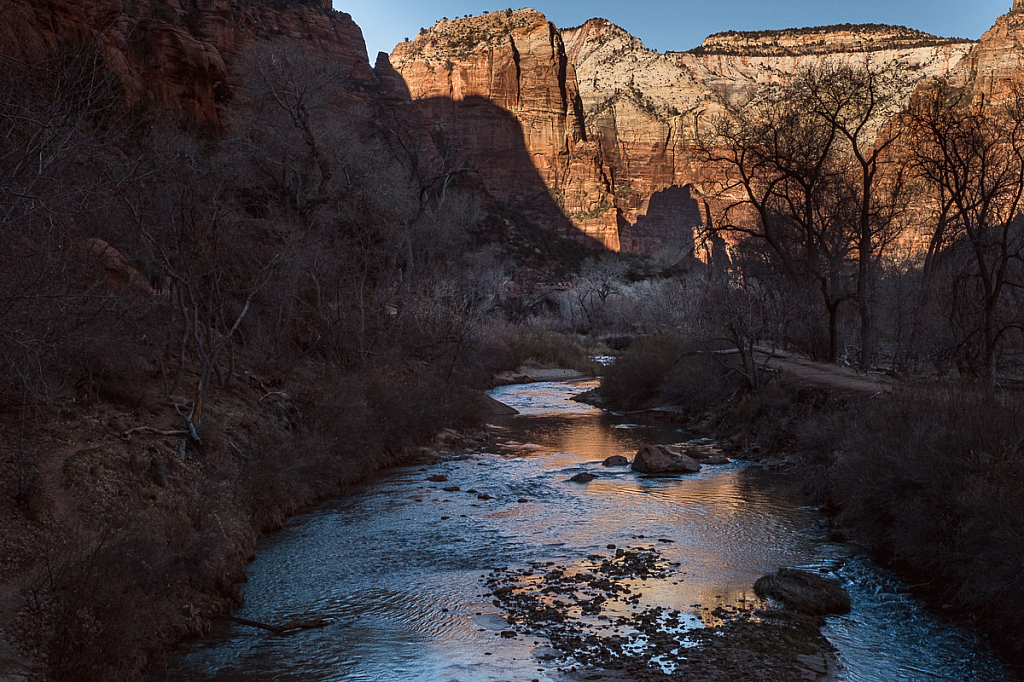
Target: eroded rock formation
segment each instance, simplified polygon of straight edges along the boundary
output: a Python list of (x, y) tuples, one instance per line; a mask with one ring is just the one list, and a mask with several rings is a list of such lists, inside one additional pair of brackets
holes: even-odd
[(369, 67), (361, 32), (346, 13), (332, 11), (330, 0), (72, 0), (0, 0), (0, 51), (10, 58), (32, 62), (73, 46), (99, 42), (106, 63), (120, 76), (130, 101), (148, 99), (216, 122), (232, 92), (232, 67), (242, 50), (256, 38), (283, 38), (343, 63), (353, 90), (372, 90), (375, 101), (404, 106), (411, 97), (428, 116), (439, 147), (434, 162), (453, 168), (472, 167), (479, 184), (495, 198), (521, 208), (547, 227), (609, 249), (649, 253), (663, 248), (693, 249), (693, 229), (701, 223), (700, 199), (689, 186), (700, 177), (687, 145), (695, 120), (746, 100), (761, 85), (787, 82), (798, 70), (827, 58), (852, 63), (868, 61), (874, 66), (906, 74), (897, 94), (906, 99), (922, 81), (947, 76), (977, 102), (992, 103), (1005, 98), (1024, 65), (1024, 15), (1017, 3), (978, 43), (936, 37), (901, 27), (846, 26), (710, 36), (696, 51), (660, 54), (607, 20), (593, 19), (576, 28), (559, 30), (533, 9), (503, 11), (453, 21), (443, 20)]
[[(424, 103), (440, 126), (460, 125), (473, 130), (467, 154), (484, 175), (484, 184), (500, 199), (533, 202), (544, 199), (538, 186), (523, 192), (521, 159), (503, 158), (510, 129), (471, 114), (466, 103), (486, 101), (510, 113), (522, 128), (525, 152), (561, 213), (578, 231), (608, 248), (647, 253), (667, 247), (683, 250), (693, 247), (693, 228), (701, 223), (699, 205), (688, 186), (698, 177), (687, 143), (696, 118), (745, 101), (762, 85), (787, 82), (800, 70), (825, 58), (850, 63), (869, 62), (872, 66), (908, 75), (898, 86), (898, 97), (908, 100), (920, 79), (948, 75), (972, 49), (971, 41), (940, 38), (902, 27), (848, 26), (753, 33), (730, 33), (711, 36), (699, 49), (686, 53), (660, 53), (646, 49), (641, 41), (604, 19), (593, 19), (576, 28), (558, 30), (532, 9), (441, 22), (395, 49), (391, 60), (406, 82), (413, 99)], [(680, 201), (684, 190), (692, 201)]]
[(1013, 11), (998, 18), (992, 28), (984, 34), (968, 55), (957, 66), (949, 77), (955, 86), (966, 88), (975, 104), (998, 104), (1011, 94), (1015, 83), (1020, 83), (1024, 74), (1024, 1), (1015, 0)]
[[(602, 153), (612, 171), (613, 191), (627, 231), (640, 233), (641, 217), (649, 214), (655, 197), (668, 187), (684, 187), (699, 177), (688, 147), (695, 120), (720, 114), (726, 105), (743, 104), (763, 85), (787, 83), (796, 73), (826, 58), (847, 63), (869, 62), (874, 67), (911, 74), (900, 85), (899, 97), (908, 101), (919, 78), (947, 74), (969, 51), (972, 43), (940, 39), (904, 29), (882, 27), (848, 28), (718, 35), (708, 38), (700, 49), (687, 53), (659, 53), (646, 49), (641, 41), (609, 22), (598, 18), (562, 34), (576, 68), (589, 134), (600, 142)], [(664, 228), (650, 238), (625, 240), (628, 249), (646, 253), (660, 245), (685, 246), (693, 215), (689, 211), (678, 225), (681, 237), (673, 242)], [(823, 43), (833, 48), (823, 53)]]

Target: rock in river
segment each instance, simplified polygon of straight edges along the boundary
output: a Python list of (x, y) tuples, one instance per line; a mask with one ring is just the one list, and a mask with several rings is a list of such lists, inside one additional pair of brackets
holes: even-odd
[(592, 474), (586, 472), (582, 472), (575, 475), (570, 478), (569, 481), (579, 483), (588, 483), (597, 477)]
[(844, 614), (849, 612), (851, 607), (850, 597), (846, 590), (836, 581), (807, 571), (787, 568), (781, 568), (774, 574), (764, 576), (756, 581), (754, 585), (755, 593), (762, 598), (770, 598), (781, 602), (786, 609), (810, 615), (823, 616), (829, 614)]
[(649, 475), (668, 475), (694, 473), (700, 471), (701, 467), (697, 461), (686, 455), (662, 445), (645, 445), (637, 453), (631, 465), (632, 470)]
[(620, 456), (611, 456), (604, 460), (602, 464), (607, 467), (616, 466), (627, 466), (631, 463), (629, 461), (626, 457)]

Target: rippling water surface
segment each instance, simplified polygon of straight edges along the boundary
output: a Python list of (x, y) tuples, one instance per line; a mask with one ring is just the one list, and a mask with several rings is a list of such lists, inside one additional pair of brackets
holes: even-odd
[[(491, 395), (523, 413), (494, 424), (489, 447), (460, 461), (397, 470), (347, 498), (291, 520), (286, 529), (263, 541), (244, 590), (246, 605), (236, 616), (276, 624), (296, 618), (330, 619), (329, 627), (279, 636), (237, 625), (220, 625), (209, 639), (188, 645), (172, 660), (168, 681), (408, 680), (469, 682), (561, 679), (541, 640), (499, 637), (507, 624), (486, 595), (480, 579), (493, 568), (524, 566), (534, 561), (577, 562), (590, 553), (608, 554), (607, 546), (657, 546), (668, 560), (681, 563), (679, 576), (640, 585), (644, 604), (668, 606), (693, 614), (693, 623), (711, 622), (714, 607), (752, 601), (751, 583), (759, 576), (783, 566), (802, 566), (831, 573), (848, 584), (855, 604), (851, 615), (830, 620), (825, 633), (839, 648), (843, 679), (859, 682), (901, 680), (1016, 681), (975, 638), (924, 612), (899, 581), (842, 545), (826, 542), (820, 513), (802, 505), (795, 487), (783, 477), (738, 463), (708, 468), (693, 476), (670, 479), (644, 479), (624, 468), (603, 468), (599, 462), (612, 455), (632, 456), (643, 443), (679, 441), (683, 436), (674, 429), (639, 426), (568, 399), (591, 384), (546, 383), (498, 388)], [(585, 486), (566, 480), (584, 470), (599, 477)], [(447, 482), (430, 483), (427, 476), (445, 474)]]

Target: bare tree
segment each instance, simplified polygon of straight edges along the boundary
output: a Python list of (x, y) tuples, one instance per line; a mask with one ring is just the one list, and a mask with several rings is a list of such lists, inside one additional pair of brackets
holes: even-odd
[(572, 281), (571, 290), (576, 303), (585, 316), (588, 328), (592, 330), (599, 326), (604, 308), (609, 298), (620, 293), (628, 267), (625, 261), (613, 254), (606, 254), (599, 257), (589, 257), (584, 261), (576, 278)]
[(839, 343), (838, 322), (840, 305), (856, 300), (860, 319), (860, 364), (867, 368), (873, 355), (872, 300), (880, 259), (903, 225), (908, 199), (904, 166), (893, 158), (893, 149), (902, 134), (898, 126), (886, 125), (899, 109), (896, 79), (869, 65), (853, 66), (829, 61), (803, 71), (789, 85), (766, 88), (745, 106), (734, 108), (702, 127), (698, 120), (697, 148), (711, 169), (705, 192), (718, 198), (721, 208), (709, 228), (764, 242), (793, 283), (815, 282), (828, 318), (828, 360), (838, 358)]
[(88, 252), (86, 240), (99, 235), (86, 231), (100, 222), (93, 219), (105, 206), (116, 184), (126, 181), (117, 148), (136, 128), (126, 117), (120, 81), (107, 68), (100, 49), (87, 45), (60, 45), (41, 61), (30, 63), (0, 54), (0, 230), (5, 238), (0, 253), (0, 388), (18, 390), (25, 403), (52, 398), (69, 374), (86, 359), (82, 348), (107, 335), (113, 320), (122, 320), (132, 306), (130, 300), (112, 295), (102, 255)]
[(902, 103), (897, 95), (898, 76), (874, 67), (868, 61), (862, 66), (854, 66), (836, 61), (826, 61), (802, 73), (792, 87), (800, 103), (832, 129), (837, 136), (834, 152), (848, 156), (853, 166), (847, 180), (856, 203), (855, 230), (857, 269), (856, 298), (860, 320), (860, 362), (862, 369), (868, 367), (874, 354), (874, 338), (871, 305), (879, 261), (885, 248), (893, 241), (901, 226), (901, 219), (906, 211), (905, 165), (890, 153), (902, 135), (902, 127), (887, 124), (901, 109)]
[(815, 286), (826, 311), (829, 342), (826, 357), (830, 361), (837, 359), (839, 343), (838, 318), (840, 305), (856, 296), (851, 284), (855, 238), (850, 217), (857, 200), (847, 182), (848, 161), (834, 154), (838, 132), (823, 118), (814, 114), (787, 89), (775, 88), (763, 92), (756, 100), (711, 121), (709, 126), (698, 127), (696, 141), (699, 155), (709, 166), (709, 180), (705, 183), (704, 192), (717, 198), (722, 207), (709, 229), (765, 244), (781, 270), (794, 286)]
[(971, 300), (971, 308), (960, 311), (959, 322), (966, 328), (965, 345), (979, 338), (985, 388), (991, 395), (996, 389), (1000, 351), (1009, 334), (1022, 328), (1020, 311), (1006, 305), (1008, 297), (1024, 285), (1024, 227), (1020, 215), (1024, 193), (1024, 87), (1015, 83), (1009, 103), (997, 110), (970, 107), (955, 90), (940, 85), (918, 100), (908, 115), (915, 137), (916, 170), (931, 191), (938, 218), (931, 229), (927, 276), (932, 276), (938, 266), (954, 267), (963, 262), (953, 280), (960, 300)]

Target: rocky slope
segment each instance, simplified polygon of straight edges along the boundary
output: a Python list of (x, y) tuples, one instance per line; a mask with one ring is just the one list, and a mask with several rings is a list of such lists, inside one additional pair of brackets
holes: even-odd
[(360, 30), (347, 14), (331, 10), (331, 0), (284, 0), (274, 3), (251, 0), (115, 0), (55, 0), (43, 3), (28, 0), (8, 0), (0, 5), (0, 52), (5, 58), (35, 62), (71, 45), (101, 44), (104, 59), (121, 78), (130, 100), (152, 99), (169, 108), (184, 110), (211, 122), (218, 119), (218, 110), (229, 96), (228, 80), (231, 66), (240, 51), (255, 38), (285, 38), (318, 53), (335, 57), (347, 66), (350, 80), (361, 86), (374, 82)]
[[(972, 49), (971, 41), (939, 38), (901, 27), (847, 26), (769, 32), (720, 34), (707, 39), (702, 47), (689, 53), (660, 53), (646, 49), (641, 41), (604, 19), (593, 19), (576, 28), (557, 31), (533, 9), (440, 22), (410, 42), (397, 46), (391, 58), (405, 80), (414, 100), (434, 102), (432, 115), (437, 118), (437, 101), (463, 102), (478, 97), (510, 113), (523, 128), (523, 139), (533, 166), (576, 229), (607, 247), (646, 253), (667, 247), (684, 248), (693, 245), (692, 227), (701, 223), (699, 202), (688, 192), (664, 192), (670, 188), (685, 188), (695, 177), (687, 149), (687, 134), (696, 116), (743, 102), (761, 85), (786, 82), (801, 69), (827, 58), (850, 62), (868, 61), (875, 66), (908, 74), (898, 93), (907, 100), (921, 78), (948, 75)], [(507, 169), (484, 180), (501, 198), (523, 198), (512, 178), (518, 171)], [(497, 155), (486, 130), (478, 130), (470, 158), (494, 160)]]

